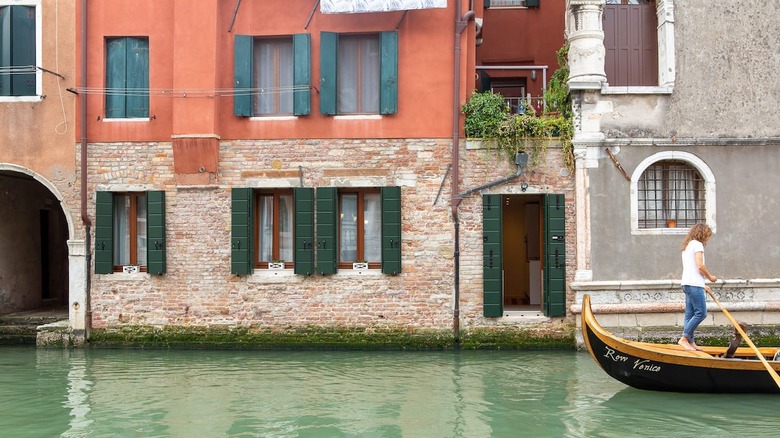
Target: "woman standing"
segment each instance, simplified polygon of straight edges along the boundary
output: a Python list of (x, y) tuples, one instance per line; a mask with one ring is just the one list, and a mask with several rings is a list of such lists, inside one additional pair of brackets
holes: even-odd
[(683, 270), (681, 283), (685, 298), (685, 308), (683, 333), (678, 343), (688, 351), (703, 350), (695, 342), (694, 331), (707, 316), (705, 290), (710, 291), (709, 286), (705, 285), (705, 281), (715, 282), (718, 280), (707, 269), (704, 258), (704, 248), (712, 233), (711, 229), (707, 224), (699, 223), (691, 227), (682, 246), (682, 260)]

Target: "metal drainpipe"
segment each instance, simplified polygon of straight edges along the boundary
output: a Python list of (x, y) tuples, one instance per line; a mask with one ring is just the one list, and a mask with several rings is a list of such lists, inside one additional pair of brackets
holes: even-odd
[(460, 345), (459, 302), (460, 296), (459, 285), (460, 258), (459, 245), (459, 230), (460, 232), (458, 209), (461, 199), (459, 195), (459, 137), (460, 101), (459, 97), (460, 89), (460, 81), (461, 35), (467, 29), (469, 21), (474, 19), (475, 13), (472, 8), (461, 17), (462, 0), (457, 0), (455, 11), (455, 37), (453, 71), (453, 123), (452, 146), (452, 172), (451, 207), (454, 224), (454, 300), (453, 323), (454, 346), (458, 349)]
[(91, 331), (91, 320), (92, 316), (91, 305), (91, 228), (92, 224), (87, 212), (87, 147), (88, 143), (87, 136), (87, 63), (87, 6), (88, 0), (81, 0), (81, 92), (79, 96), (80, 110), (80, 140), (81, 144), (80, 155), (80, 178), (81, 218), (85, 228), (86, 281), (85, 300), (85, 342), (89, 339)]

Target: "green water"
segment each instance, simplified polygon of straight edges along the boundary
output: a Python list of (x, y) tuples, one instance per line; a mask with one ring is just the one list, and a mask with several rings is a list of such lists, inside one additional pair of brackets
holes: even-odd
[(8, 347), (0, 349), (0, 437), (457, 437), (630, 437), (736, 437), (777, 436), (780, 431), (780, 397), (764, 395), (704, 395), (646, 392), (628, 388), (605, 375), (585, 352), (519, 352), (493, 351), (433, 352), (211, 351), (55, 350)]

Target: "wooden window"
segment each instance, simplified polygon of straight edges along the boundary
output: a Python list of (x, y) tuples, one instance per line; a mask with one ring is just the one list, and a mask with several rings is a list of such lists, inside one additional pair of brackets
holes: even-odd
[(34, 96), (37, 92), (37, 67), (36, 7), (32, 5), (24, 5), (17, 2), (13, 5), (2, 5), (7, 2), (0, 1), (0, 96)]
[(245, 117), (256, 116), (265, 116), (306, 115), (310, 113), (311, 78), (310, 67), (310, 34), (297, 34), (292, 36), (276, 37), (256, 37), (236, 34), (234, 52), (234, 81), (235, 85), (234, 104), (234, 115)]
[(605, 53), (605, 69), (609, 86), (658, 86), (658, 36), (656, 11), (653, 1), (639, 0), (610, 0), (605, 7), (603, 24)]
[(702, 177), (697, 170), (684, 161), (664, 160), (653, 164), (644, 171), (639, 180), (637, 187), (639, 228), (656, 228), (675, 227), (686, 228), (705, 220), (705, 185)]
[(269, 262), (281, 261), (285, 263), (285, 268), (292, 268), (294, 259), (293, 249), (294, 213), (292, 190), (266, 191), (257, 190), (255, 204), (256, 208), (255, 221), (255, 252), (256, 256), (255, 267), (268, 268)]
[(145, 37), (106, 38), (106, 118), (149, 118), (149, 40)]
[(339, 114), (393, 114), (397, 113), (398, 61), (398, 33), (393, 31), (374, 34), (350, 35), (327, 32), (321, 32), (320, 87), (320, 110), (322, 114), (332, 115)]
[(365, 189), (350, 191), (343, 190), (339, 192), (339, 269), (351, 268), (354, 261), (367, 261), (370, 268), (379, 268), (382, 254), (381, 247), (381, 202), (379, 189)]
[(115, 272), (122, 272), (124, 266), (139, 266), (141, 271), (159, 275), (166, 272), (165, 199), (163, 191), (125, 193), (97, 192), (96, 199), (95, 253), (95, 273), (104, 274)]

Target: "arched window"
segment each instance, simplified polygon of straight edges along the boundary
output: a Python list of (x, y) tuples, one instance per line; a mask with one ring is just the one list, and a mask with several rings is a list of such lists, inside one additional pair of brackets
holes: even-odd
[(702, 160), (690, 153), (676, 152), (662, 152), (646, 159), (636, 169), (631, 181), (632, 229), (636, 232), (656, 232), (660, 229), (684, 230), (699, 222), (706, 222), (714, 229), (715, 187), (713, 174)]

